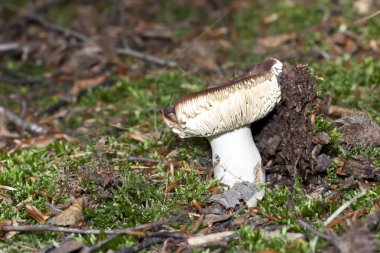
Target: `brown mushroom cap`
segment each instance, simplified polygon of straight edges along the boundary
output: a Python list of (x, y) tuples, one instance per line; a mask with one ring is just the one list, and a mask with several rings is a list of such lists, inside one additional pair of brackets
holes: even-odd
[(221, 86), (205, 90), (184, 96), (179, 99), (174, 107), (174, 110), (164, 110), (164, 119), (166, 124), (174, 130), (181, 138), (192, 137), (206, 137), (211, 136), (232, 130), (241, 126), (249, 124), (266, 116), (276, 105), (281, 99), (281, 90), (277, 80), (277, 76), (281, 70), (272, 68), (278, 62), (282, 68), (281, 62), (271, 59), (260, 65), (263, 71), (240, 78), (235, 79)]

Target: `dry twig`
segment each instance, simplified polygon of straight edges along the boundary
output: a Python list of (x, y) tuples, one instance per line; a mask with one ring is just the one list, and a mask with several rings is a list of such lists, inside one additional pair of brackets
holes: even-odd
[(8, 109), (5, 108), (0, 106), (0, 112), (1, 110), (9, 122), (13, 123), (13, 124), (22, 129), (24, 129), (34, 134), (39, 135), (47, 133), (47, 130), (43, 127), (24, 119)]
[(118, 48), (120, 49), (116, 49), (117, 54), (126, 55), (126, 56), (130, 56), (141, 59), (145, 61), (149, 62), (162, 66), (173, 67), (177, 66), (177, 63), (174, 61), (162, 59), (155, 56), (151, 55), (141, 52), (128, 48)]
[(119, 235), (124, 234), (129, 234), (134, 231), (151, 229), (157, 227), (171, 223), (176, 221), (182, 218), (187, 214), (183, 213), (172, 217), (166, 220), (158, 221), (137, 226), (123, 229), (107, 230), (92, 229), (88, 230), (84, 229), (71, 228), (58, 226), (46, 225), (33, 225), (13, 226), (9, 226), (5, 225), (0, 227), (0, 231), (3, 232), (17, 231), (22, 232), (58, 232), (80, 234), (94, 234), (96, 235), (102, 233), (110, 235), (119, 234)]

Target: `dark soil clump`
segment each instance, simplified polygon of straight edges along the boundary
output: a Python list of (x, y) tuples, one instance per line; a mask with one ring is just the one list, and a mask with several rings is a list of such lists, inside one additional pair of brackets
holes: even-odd
[(310, 75), (307, 66), (303, 65), (292, 66), (288, 64), (284, 64), (283, 72), (280, 78), (280, 83), (282, 87), (282, 101), (276, 109), (272, 113), (262, 120), (252, 125), (254, 138), (262, 157), (264, 165), (267, 164), (268, 169), (284, 174), (292, 175), (297, 174), (302, 175), (306, 180), (309, 174), (315, 174), (316, 156), (319, 152), (319, 148), (313, 141), (313, 119), (317, 110), (316, 89), (316, 79)]

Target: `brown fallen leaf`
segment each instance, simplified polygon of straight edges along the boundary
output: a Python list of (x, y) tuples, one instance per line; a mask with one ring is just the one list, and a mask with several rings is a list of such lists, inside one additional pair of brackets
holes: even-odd
[(93, 88), (99, 85), (105, 81), (107, 77), (108, 76), (104, 74), (93, 78), (77, 80), (74, 84), (71, 90), (71, 94), (76, 97), (77, 96), (83, 91)]
[(17, 141), (17, 145), (12, 149), (8, 151), (8, 155), (16, 151), (23, 149), (34, 147), (39, 147), (37, 148), (45, 147), (55, 141), (60, 140), (72, 141), (75, 139), (67, 135), (59, 133), (54, 133), (56, 134), (49, 134), (41, 136), (34, 137), (26, 139), (19, 140)]
[(46, 220), (51, 216), (45, 214), (36, 207), (28, 203), (24, 205), (28, 213), (33, 219), (42, 224), (46, 223)]
[(63, 226), (76, 226), (85, 219), (84, 218), (82, 211), (83, 211), (83, 205), (84, 203), (83, 198), (79, 198), (72, 201), (72, 205), (67, 209), (58, 215), (53, 219), (51, 223), (54, 225)]
[(132, 131), (128, 133), (128, 137), (136, 141), (141, 142), (146, 142), (144, 141), (148, 140), (148, 138), (140, 133), (135, 131)]
[(220, 215), (214, 214), (207, 214), (206, 216), (205, 214), (204, 222), (210, 227), (215, 223), (228, 220), (232, 215), (233, 214), (224, 214)]
[(12, 203), (12, 199), (11, 198), (8, 194), (0, 192), (0, 200), (2, 200), (10, 204)]
[(258, 39), (258, 43), (263, 46), (269, 48), (275, 48), (286, 42), (294, 40), (297, 36), (296, 33), (285, 33), (287, 34), (282, 34), (273, 36), (269, 36), (262, 38)]

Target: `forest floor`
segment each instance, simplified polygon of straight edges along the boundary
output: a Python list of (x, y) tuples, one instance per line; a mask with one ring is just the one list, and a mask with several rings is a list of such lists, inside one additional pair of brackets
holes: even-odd
[[(204, 1), (161, 1), (7, 0), (0, 4), (0, 252), (262, 252), (375, 252), (380, 246), (380, 35), (380, 4), (370, 0), (344, 1)], [(211, 151), (207, 140), (202, 138), (180, 139), (163, 123), (161, 109), (172, 106), (180, 96), (214, 86), (245, 73), (270, 56), (286, 62), (308, 76), (299, 85), (311, 85), (317, 92), (310, 95), (310, 104), (304, 108), (309, 128), (288, 147), (268, 154), (262, 149), (267, 172), (266, 194), (256, 207), (248, 208), (242, 200), (235, 207), (214, 209), (208, 199), (224, 189), (212, 176)], [(301, 151), (300, 157), (292, 156), (298, 146)], [(294, 121), (294, 128), (302, 128)], [(270, 122), (263, 129), (272, 126)]]

